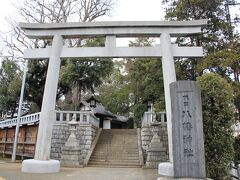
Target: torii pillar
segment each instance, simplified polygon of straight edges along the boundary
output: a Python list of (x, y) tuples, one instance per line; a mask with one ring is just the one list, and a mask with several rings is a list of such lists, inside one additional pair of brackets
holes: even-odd
[(171, 108), (170, 89), (170, 85), (171, 83), (176, 81), (176, 74), (175, 70), (174, 59), (172, 49), (171, 39), (170, 34), (166, 33), (162, 33), (160, 37), (160, 42), (165, 45), (163, 46), (162, 47), (162, 64), (163, 72), (164, 84), (165, 102), (167, 117), (168, 136), (169, 156), (169, 161), (172, 162), (173, 162), (173, 158), (172, 139), (172, 129), (168, 127), (172, 127), (172, 123), (171, 118), (172, 120), (171, 112)]
[(41, 173), (54, 173), (60, 171), (60, 162), (57, 160), (51, 160), (50, 157), (51, 144), (52, 130), (53, 124), (56, 118), (55, 112), (55, 106), (57, 91), (58, 80), (61, 60), (60, 61), (61, 50), (63, 46), (63, 39), (61, 35), (54, 35), (52, 43), (52, 50), (49, 57), (49, 62), (45, 86), (43, 97), (42, 107), (41, 108), (40, 121), (38, 129), (37, 144), (36, 143), (35, 154), (34, 159), (25, 160), (22, 164), (22, 172)]

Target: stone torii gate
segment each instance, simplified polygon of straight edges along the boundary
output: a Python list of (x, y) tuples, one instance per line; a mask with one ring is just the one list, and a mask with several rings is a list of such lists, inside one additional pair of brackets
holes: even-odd
[[(25, 59), (49, 59), (49, 63), (41, 111), (38, 134), (34, 160), (25, 160), (22, 165), (23, 172), (59, 172), (59, 162), (55, 160), (50, 160), (50, 156), (52, 129), (53, 123), (55, 119), (55, 103), (58, 81), (61, 58), (68, 58), (93, 57), (105, 57), (120, 58), (130, 57), (134, 58), (145, 57), (162, 57), (162, 62), (164, 85), (167, 119), (169, 150), (169, 158), (171, 163), (173, 161), (172, 146), (172, 132), (171, 109), (171, 105), (169, 88), (169, 84), (176, 81), (176, 76), (174, 62), (174, 57), (203, 57), (203, 47), (179, 47), (175, 44), (171, 44), (171, 37), (187, 36), (193, 34), (197, 34), (201, 33), (201, 26), (206, 25), (207, 20), (199, 20), (195, 21), (151, 21), (127, 22), (123, 21), (117, 22), (97, 22), (75, 23), (36, 24), (32, 23), (20, 23), (20, 27), (25, 31), (26, 36), (32, 39), (52, 39), (52, 46), (40, 49), (25, 49), (24, 56)], [(116, 37), (140, 37), (142, 36), (155, 37), (160, 37), (160, 44), (153, 47), (116, 47)], [(63, 46), (63, 40), (67, 38), (85, 38), (88, 37), (105, 37), (105, 47), (90, 47), (70, 48)]]

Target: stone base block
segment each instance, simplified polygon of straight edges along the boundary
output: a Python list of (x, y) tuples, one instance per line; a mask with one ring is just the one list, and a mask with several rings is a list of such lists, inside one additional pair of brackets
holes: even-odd
[(162, 162), (164, 163), (160, 163), (158, 167), (158, 171), (159, 175), (164, 176), (173, 177), (174, 175), (173, 167), (173, 163), (169, 162)]
[(46, 161), (31, 159), (27, 159), (29, 160), (24, 160), (22, 163), (22, 172), (31, 173), (55, 173), (60, 172), (60, 162), (57, 160), (46, 160)]

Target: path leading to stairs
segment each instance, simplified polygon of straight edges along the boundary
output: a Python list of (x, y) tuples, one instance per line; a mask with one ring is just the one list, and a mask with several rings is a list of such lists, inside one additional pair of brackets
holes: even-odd
[(61, 172), (59, 173), (47, 174), (40, 174), (22, 173), (21, 170), (21, 163), (10, 163), (0, 162), (0, 180), (5, 180), (3, 179), (10, 180), (156, 180), (158, 176), (157, 171), (157, 169), (153, 169), (131, 168), (105, 168), (96, 167), (74, 168), (61, 168)]

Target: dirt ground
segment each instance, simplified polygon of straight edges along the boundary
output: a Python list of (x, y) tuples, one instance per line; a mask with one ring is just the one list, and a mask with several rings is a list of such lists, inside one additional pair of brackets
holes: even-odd
[(21, 170), (21, 163), (15, 163), (7, 162), (0, 160), (0, 180), (156, 180), (158, 176), (157, 169), (153, 169), (131, 168), (104, 168), (96, 167), (74, 168), (64, 168), (62, 167), (60, 172), (58, 173), (42, 174), (22, 173)]

